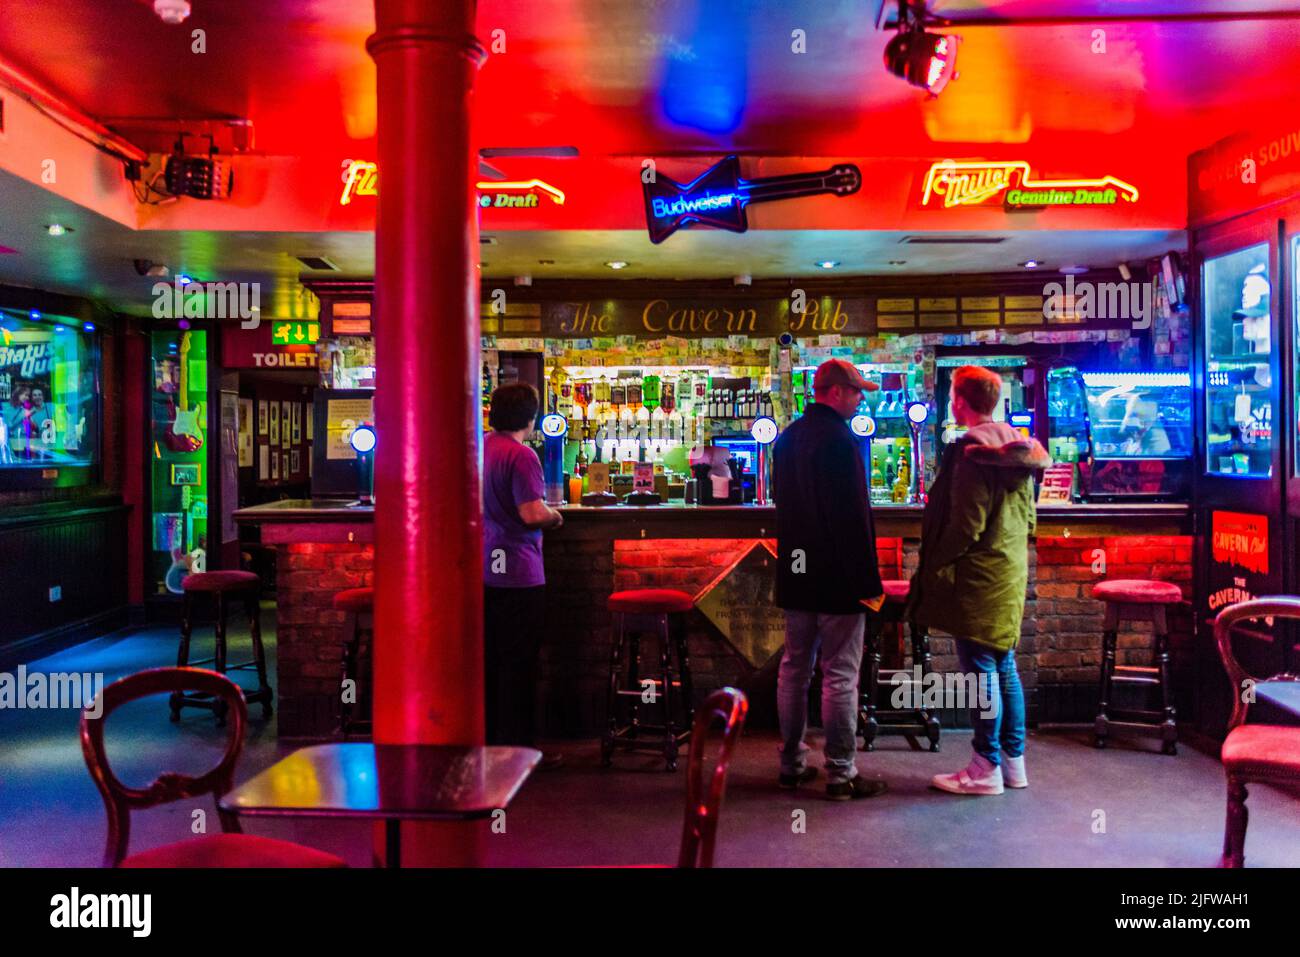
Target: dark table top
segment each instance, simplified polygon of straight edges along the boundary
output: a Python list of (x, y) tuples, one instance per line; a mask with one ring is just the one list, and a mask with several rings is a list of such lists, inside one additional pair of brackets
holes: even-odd
[(1256, 697), (1258, 701), (1265, 701), (1295, 716), (1300, 719), (1300, 681), (1261, 681), (1256, 686)]
[(416, 745), (380, 745), (350, 742), (318, 745), (299, 749), (225, 795), (220, 802), (221, 808), (239, 815), (455, 820), (484, 817), (508, 805), (541, 758), (541, 752), (531, 748)]

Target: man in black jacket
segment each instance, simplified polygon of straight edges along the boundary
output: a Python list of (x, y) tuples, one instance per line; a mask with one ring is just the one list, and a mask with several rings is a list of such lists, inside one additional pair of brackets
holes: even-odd
[(877, 389), (849, 362), (835, 358), (822, 363), (814, 376), (814, 402), (784, 433), (775, 445), (774, 474), (778, 546), (776, 604), (786, 610), (786, 643), (779, 674), (778, 701), (782, 738), (780, 786), (791, 790), (814, 779), (817, 771), (806, 764), (807, 699), (814, 665), (820, 649), (823, 676), (822, 701), (827, 797), (839, 801), (873, 796), (886, 790), (883, 782), (862, 780), (855, 765), (859, 675), (863, 652), (866, 600), (878, 611), (883, 596), (865, 470), (860, 447), (845, 422), (857, 409), (864, 391)]

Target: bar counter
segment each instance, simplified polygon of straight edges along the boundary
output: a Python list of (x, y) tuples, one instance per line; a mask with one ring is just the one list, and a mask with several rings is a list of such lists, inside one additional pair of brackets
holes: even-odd
[[(690, 592), (697, 600), (687, 628), (697, 695), (728, 683), (751, 690), (756, 720), (763, 721), (781, 632), (781, 614), (770, 603), (776, 514), (773, 506), (705, 506), (674, 503), (656, 506), (562, 507), (564, 526), (544, 533), (549, 615), (540, 673), (540, 727), (547, 736), (588, 736), (597, 733), (603, 718), (609, 647), (608, 593), (621, 588), (670, 587)], [(1100, 659), (1101, 605), (1088, 597), (1092, 582), (1106, 578), (1153, 577), (1175, 582), (1191, 594), (1191, 514), (1187, 504), (1085, 504), (1039, 508), (1037, 533), (1030, 549), (1030, 584), (1018, 657), (1033, 721), (1090, 720)], [(334, 592), (373, 583), (373, 508), (342, 499), (283, 501), (236, 511), (236, 522), (259, 529), (262, 544), (276, 549), (278, 731), (283, 738), (329, 738), (337, 724), (343, 615), (330, 606)], [(884, 578), (908, 578), (916, 569), (922, 508), (890, 505), (874, 508), (880, 567)], [(1179, 612), (1172, 622), (1176, 682), (1183, 683), (1179, 667), (1190, 658), (1190, 617)], [(1121, 663), (1150, 663), (1150, 634), (1134, 632), (1120, 635)], [(951, 639), (940, 635), (931, 641), (937, 669), (957, 666)]]

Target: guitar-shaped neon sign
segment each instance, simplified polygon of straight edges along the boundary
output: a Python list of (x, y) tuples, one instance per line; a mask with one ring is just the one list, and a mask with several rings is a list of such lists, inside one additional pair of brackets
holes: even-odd
[(825, 194), (844, 196), (857, 192), (861, 185), (861, 173), (854, 164), (840, 164), (819, 172), (790, 174), (747, 180), (741, 178), (738, 155), (729, 155), (688, 184), (683, 185), (663, 175), (656, 175), (655, 181), (642, 183), (649, 237), (653, 243), (660, 243), (679, 229), (693, 224), (739, 232), (747, 231), (747, 204)]
[(202, 401), (192, 410), (188, 408), (188, 369), (191, 333), (187, 331), (182, 335), (179, 353), (179, 381), (178, 392), (179, 408), (174, 410), (174, 421), (166, 430), (164, 440), (169, 449), (175, 452), (193, 452), (201, 448), (205, 442), (201, 426), (205, 405)]

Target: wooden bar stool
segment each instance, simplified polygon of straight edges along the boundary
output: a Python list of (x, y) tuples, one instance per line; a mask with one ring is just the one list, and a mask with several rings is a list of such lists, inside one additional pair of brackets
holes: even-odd
[(932, 669), (928, 630), (912, 621), (904, 622), (910, 582), (906, 580), (885, 580), (883, 584), (886, 597), (879, 620), (869, 613), (864, 660), (867, 672), (861, 697), (860, 730), (864, 739), (863, 750), (874, 751), (874, 740), (880, 734), (900, 734), (906, 736), (913, 747), (919, 747), (916, 736), (922, 732), (929, 741), (931, 753), (940, 751), (940, 721), (923, 707), (902, 709), (880, 708), (877, 701), (882, 674), (891, 687), (894, 674), (905, 673), (910, 683), (915, 675), (903, 669), (881, 669), (881, 655), (882, 624), (906, 624), (911, 638), (913, 667), (920, 666), (923, 679)]
[[(1183, 601), (1181, 589), (1177, 585), (1157, 580), (1139, 579), (1102, 581), (1092, 588), (1092, 598), (1107, 603), (1103, 631), (1103, 652), (1099, 685), (1099, 701), (1095, 727), (1095, 747), (1104, 749), (1111, 726), (1150, 732), (1157, 729), (1163, 742), (1162, 753), (1176, 755), (1177, 730), (1170, 669), (1167, 606)], [(1152, 621), (1155, 639), (1156, 666), (1116, 665), (1117, 630), (1122, 621)], [(1117, 709), (1110, 704), (1115, 682), (1157, 687), (1161, 692), (1162, 708), (1157, 710)]]
[(344, 632), (345, 636), (342, 648), (342, 682), (352, 681), (353, 702), (341, 698), (340, 734), (346, 740), (351, 733), (367, 734), (372, 729), (372, 659), (374, 590), (371, 586), (344, 590), (333, 597), (333, 608), (345, 613)]
[[(269, 719), (273, 712), (273, 692), (267, 680), (266, 659), (261, 633), (259, 600), (261, 587), (260, 580), (254, 573), (236, 570), (227, 570), (190, 574), (182, 580), (183, 597), (181, 630), (177, 666), (181, 668), (212, 664), (214, 671), (224, 675), (228, 672), (256, 668), (259, 686), (256, 691), (243, 690), (246, 703), (261, 703), (263, 719)], [(254, 661), (234, 665), (227, 665), (226, 626), (228, 600), (242, 601), (249, 619)], [(196, 595), (211, 594), (215, 605), (215, 640), (214, 657), (192, 662), (189, 657)], [(207, 694), (174, 692), (170, 697), (171, 721), (178, 721), (182, 707), (202, 707), (214, 712), (219, 727), (224, 725), (228, 707), (223, 698)]]
[[(606, 605), (614, 617), (607, 703), (608, 728), (601, 745), (602, 766), (610, 766), (615, 748), (662, 751), (669, 771), (676, 770), (679, 747), (689, 740), (694, 719), (693, 690), (686, 643), (684, 615), (694, 607), (693, 597), (683, 591), (665, 589), (621, 590), (610, 595)], [(640, 672), (640, 637), (647, 632), (659, 635), (659, 671), (642, 676)], [(646, 724), (639, 719), (639, 709), (647, 696), (662, 709), (662, 724)], [(626, 722), (620, 713), (620, 700), (626, 705)]]

